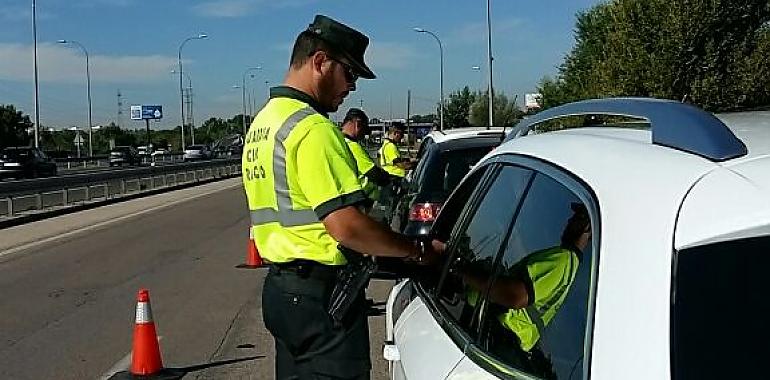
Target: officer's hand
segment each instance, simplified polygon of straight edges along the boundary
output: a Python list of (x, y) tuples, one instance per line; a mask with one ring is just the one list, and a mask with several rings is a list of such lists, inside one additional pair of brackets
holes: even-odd
[(417, 256), (410, 259), (418, 265), (434, 265), (440, 262), (443, 256), (443, 253), (447, 247), (445, 243), (436, 239), (429, 241), (420, 241), (416, 244), (419, 244), (421, 248), (421, 253)]

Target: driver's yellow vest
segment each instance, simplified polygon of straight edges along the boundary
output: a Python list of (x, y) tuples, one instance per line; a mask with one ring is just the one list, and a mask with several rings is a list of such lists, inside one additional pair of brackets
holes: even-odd
[(359, 180), (355, 162), (340, 132), (328, 118), (318, 113), (305, 102), (287, 97), (277, 97), (271, 99), (255, 117), (246, 136), (242, 159), (242, 176), (250, 214), (253, 237), (262, 257), (270, 262), (279, 263), (300, 259), (312, 260), (327, 265), (339, 265), (347, 263), (338, 248), (338, 244), (327, 231), (319, 218), (340, 207), (365, 198)]

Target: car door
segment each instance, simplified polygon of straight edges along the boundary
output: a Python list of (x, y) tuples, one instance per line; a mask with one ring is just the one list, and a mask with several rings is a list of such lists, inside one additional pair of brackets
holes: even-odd
[[(445, 231), (451, 228), (452, 232), (448, 234), (447, 263), (441, 272), (436, 286), (429, 280), (422, 280), (414, 286), (420, 296), (409, 305), (396, 325), (395, 341), (401, 359), (394, 373), (406, 379), (445, 378), (463, 357), (467, 345), (477, 339), (478, 319), (473, 316), (478, 304), (477, 295), (466, 290), (453, 273), (461, 265), (491, 275), (495, 258), (505, 232), (513, 218), (520, 196), (524, 193), (530, 174), (528, 170), (517, 168), (508, 168), (502, 172), (495, 164), (477, 168), (458, 188), (450, 199), (435, 226), (434, 232), (439, 240), (447, 237)], [(492, 194), (476, 202), (474, 196), (466, 197), (466, 187), (477, 178), (479, 181), (473, 194)], [(482, 178), (476, 177), (485, 173)]]
[[(393, 289), (387, 307), (388, 312), (386, 318), (388, 337), (384, 353), (390, 364), (390, 371), (392, 379), (415, 379), (436, 378), (437, 373), (446, 376), (463, 356), (463, 348), (456, 345), (443, 330), (440, 322), (424, 302), (429, 293), (433, 292), (444, 267), (438, 266), (434, 273), (424, 275), (418, 280), (412, 280)], [(470, 204), (477, 187), (486, 182), (487, 168), (482, 167), (467, 177), (455, 192), (456, 196), (449, 202), (443, 212), (444, 217), (434, 227), (435, 236), (442, 240), (448, 240), (464, 209)]]
[[(587, 379), (590, 355), (593, 308), (593, 296), (596, 282), (599, 221), (597, 204), (583, 184), (560, 169), (529, 159), (510, 158), (504, 165), (523, 166), (532, 170), (532, 177), (514, 220), (506, 234), (493, 271), (487, 282), (474, 315), (478, 320), (477, 338), (466, 346), (465, 356), (449, 375), (450, 379), (503, 378), (526, 379), (536, 378)], [(528, 298), (532, 302), (525, 307), (508, 305), (506, 298), (501, 297), (517, 277), (526, 279)], [(535, 314), (541, 318), (542, 325), (535, 323)]]

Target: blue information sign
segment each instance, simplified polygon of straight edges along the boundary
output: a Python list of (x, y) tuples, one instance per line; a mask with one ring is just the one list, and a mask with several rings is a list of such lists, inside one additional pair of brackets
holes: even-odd
[(141, 115), (142, 119), (162, 119), (162, 105), (141, 105)]

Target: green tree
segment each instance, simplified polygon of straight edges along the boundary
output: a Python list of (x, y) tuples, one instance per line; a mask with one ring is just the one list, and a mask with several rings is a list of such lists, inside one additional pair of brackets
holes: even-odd
[(16, 110), (13, 105), (0, 105), (0, 148), (9, 146), (26, 145), (30, 144), (30, 139), (26, 131), (34, 125), (30, 120), (29, 116), (24, 114), (20, 111)]
[(444, 117), (445, 127), (448, 129), (452, 128), (467, 127), (471, 125), (470, 120), (471, 106), (479, 97), (478, 93), (471, 91), (467, 85), (462, 89), (454, 92), (450, 94), (444, 108)]
[(577, 15), (574, 47), (560, 67), (556, 79), (543, 78), (539, 87), (545, 108), (570, 101), (589, 98), (615, 96), (647, 96), (680, 100), (687, 97), (700, 106), (713, 111), (720, 111), (769, 104), (767, 89), (770, 84), (767, 69), (770, 58), (767, 53), (768, 25), (770, 18), (770, 2), (751, 0), (690, 0), (673, 2), (665, 0), (617, 0), (600, 4)]
[(438, 119), (436, 115), (437, 114), (428, 114), (426, 115), (414, 115), (410, 117), (410, 121), (414, 123), (435, 123)]
[[(517, 122), (522, 117), (523, 113), (516, 105), (514, 100), (510, 100), (504, 93), (496, 93), (494, 97), (493, 112), (493, 118), (494, 126), (510, 126)], [(489, 118), (488, 115), (489, 96), (486, 94), (480, 94), (476, 100), (471, 106), (470, 113), (470, 124), (474, 126), (487, 126)]]

